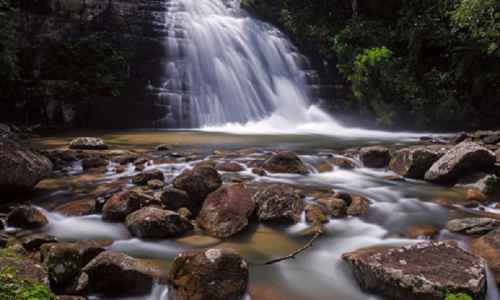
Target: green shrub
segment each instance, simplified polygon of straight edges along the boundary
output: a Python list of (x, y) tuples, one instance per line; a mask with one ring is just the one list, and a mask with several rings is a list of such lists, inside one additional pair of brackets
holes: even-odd
[(448, 294), (444, 300), (473, 300), (473, 298), (466, 294), (462, 293), (457, 293), (459, 294)]

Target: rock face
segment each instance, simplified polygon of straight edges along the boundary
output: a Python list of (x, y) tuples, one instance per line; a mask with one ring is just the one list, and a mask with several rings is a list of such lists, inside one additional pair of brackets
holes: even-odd
[(205, 251), (190, 251), (179, 254), (175, 259), (171, 268), (169, 276), (169, 283), (170, 287), (169, 296), (169, 300), (201, 300), (205, 299), (218, 300), (236, 300), (241, 298), (247, 289), (249, 274), (246, 261), (237, 254), (228, 250), (218, 249), (210, 249)]
[(359, 250), (343, 254), (343, 260), (347, 262), (351, 268), (355, 278), (364, 290), (382, 295), (389, 299), (401, 299), (416, 300), (423, 299), (440, 300), (444, 299), (447, 293), (456, 293), (460, 292), (467, 293), (475, 299), (484, 299), (486, 292), (486, 267), (482, 259), (463, 250), (451, 243), (441, 242), (425, 242), (398, 248), (385, 248), (376, 247)]
[(397, 151), (393, 156), (389, 164), (390, 169), (396, 173), (404, 177), (416, 179), (423, 179), (427, 170), (444, 154), (442, 151), (425, 147), (415, 147), (411, 148), (408, 148)]
[(20, 228), (25, 229), (36, 229), (44, 226), (48, 224), (48, 221), (41, 211), (34, 207), (30, 206), (23, 205), (15, 208), (8, 214), (6, 222), (8, 226)]
[(159, 170), (151, 170), (153, 171), (148, 171), (140, 173), (136, 175), (132, 178), (132, 183), (138, 185), (147, 185), (149, 181), (154, 180), (158, 180), (163, 181), (164, 179), (164, 173)]
[(92, 150), (103, 150), (108, 149), (108, 147), (101, 138), (89, 137), (79, 137), (74, 139), (70, 142), (69, 147), (71, 149)]
[(217, 189), (222, 185), (222, 181), (218, 173), (214, 168), (206, 166), (199, 166), (192, 169), (184, 171), (184, 172), (174, 179), (174, 183), (173, 184), (175, 188), (186, 191), (193, 202), (192, 205), (194, 209), (193, 212), (196, 212), (201, 206), (206, 196)]
[(230, 184), (222, 187), (208, 195), (204, 202), (201, 210), (197, 219), (199, 225), (210, 235), (221, 238), (225, 238), (233, 235), (241, 231), (247, 226), (249, 222), (248, 218), (253, 214), (255, 208), (255, 204), (252, 199), (244, 184)]
[(489, 232), (495, 229), (500, 226), (500, 221), (494, 219), (488, 218), (464, 218), (460, 219), (456, 219), (448, 221), (445, 226), (448, 230), (452, 232), (463, 233), (472, 235), (477, 234), (484, 234)]
[(295, 153), (291, 152), (281, 152), (272, 156), (272, 157), (265, 161), (262, 167), (265, 170), (271, 173), (283, 173), (306, 174), (309, 172), (307, 167), (302, 161)]
[(187, 219), (172, 211), (160, 209), (155, 207), (145, 207), (128, 215), (126, 219), (126, 225), (131, 233), (135, 236), (142, 238), (166, 238), (179, 237), (193, 229), (193, 225)]
[[(41, 180), (49, 176), (53, 168), (51, 161), (47, 158), (29, 149), (22, 146), (16, 142), (6, 139), (0, 138), (0, 192), (5, 193), (16, 193), (30, 190)], [(3, 201), (9, 201), (6, 196)]]
[(425, 175), (426, 180), (438, 183), (449, 183), (454, 181), (468, 172), (487, 170), (493, 166), (496, 160), (495, 154), (487, 149), (475, 143), (466, 141), (457, 145), (448, 151), (448, 152), (432, 165)]
[(489, 269), (492, 271), (497, 283), (500, 284), (500, 229), (497, 229), (472, 242), (472, 252), (476, 255), (483, 257), (487, 261)]
[(146, 266), (138, 260), (121, 253), (107, 251), (100, 254), (87, 264), (83, 270), (88, 276), (91, 287), (91, 291), (99, 294), (115, 296), (129, 296), (146, 294), (150, 292), (153, 284), (153, 276), (147, 266)]
[(381, 146), (373, 146), (369, 147), (365, 147), (360, 150), (360, 159), (366, 167), (373, 168), (384, 168), (389, 164), (391, 157), (390, 153), (388, 148)]
[(120, 222), (124, 220), (127, 215), (148, 205), (154, 204), (156, 200), (152, 196), (134, 191), (124, 191), (126, 192), (121, 192), (114, 195), (105, 203), (102, 209), (102, 218), (107, 221), (114, 222)]
[(274, 185), (264, 189), (264, 190), (258, 192), (254, 195), (253, 199), (257, 206), (257, 215), (260, 221), (265, 221), (287, 223), (296, 223), (300, 221), (301, 214), (304, 210), (304, 204), (299, 194), (291, 187), (283, 185)]

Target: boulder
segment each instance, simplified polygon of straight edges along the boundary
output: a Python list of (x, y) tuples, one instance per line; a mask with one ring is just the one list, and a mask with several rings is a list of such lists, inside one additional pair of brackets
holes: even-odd
[(263, 190), (257, 192), (253, 197), (253, 199), (257, 206), (257, 215), (260, 221), (264, 221), (286, 223), (296, 223), (300, 221), (302, 212), (304, 211), (304, 204), (300, 195), (292, 187), (284, 185), (273, 185), (263, 189)]
[(222, 185), (222, 181), (216, 169), (206, 166), (199, 166), (192, 169), (186, 170), (174, 179), (173, 186), (178, 189), (186, 191), (189, 197), (192, 201), (190, 209), (193, 213), (197, 213), (201, 206), (206, 196), (217, 189)]
[(99, 294), (113, 296), (130, 296), (147, 294), (151, 291), (154, 280), (154, 276), (151, 272), (150, 268), (141, 261), (133, 258), (121, 253), (107, 251), (101, 253), (86, 265), (82, 271), (88, 274), (91, 291)]
[(169, 276), (169, 299), (182, 300), (200, 300), (204, 299), (219, 300), (234, 300), (241, 299), (247, 290), (249, 275), (247, 263), (244, 259), (237, 254), (231, 251), (222, 249), (211, 249), (204, 251), (192, 251), (181, 253), (176, 257), (172, 265)]
[(220, 171), (229, 172), (239, 172), (244, 170), (244, 169), (240, 164), (236, 162), (232, 162), (226, 161), (227, 162), (223, 162), (216, 165), (216, 169)]
[(474, 254), (483, 257), (487, 261), (489, 269), (491, 270), (495, 278), (497, 284), (500, 284), (500, 228), (499, 228), (475, 240), (471, 244), (471, 249)]
[(496, 160), (495, 154), (487, 149), (473, 142), (465, 141), (451, 148), (448, 152), (432, 165), (425, 175), (425, 179), (432, 182), (441, 183), (449, 183), (454, 181), (470, 172), (483, 171), (493, 167)]
[(351, 269), (355, 278), (363, 290), (382, 295), (389, 299), (397, 299), (418, 300), (422, 299), (441, 300), (445, 298), (448, 293), (456, 293), (461, 292), (466, 293), (478, 300), (485, 299), (486, 291), (486, 267), (482, 259), (461, 249), (452, 242), (423, 242), (414, 245), (392, 248), (374, 247), (343, 254), (342, 259), (347, 262)]
[(444, 155), (444, 152), (438, 149), (434, 149), (429, 147), (414, 147), (398, 150), (393, 156), (389, 164), (389, 168), (396, 173), (404, 177), (415, 179), (424, 179), (425, 174), (430, 167), (442, 156)]
[(350, 158), (337, 155), (330, 159), (329, 160), (330, 164), (337, 167), (342, 169), (346, 169), (350, 170), (355, 168), (358, 167), (358, 166), (354, 160)]
[(155, 179), (151, 180), (150, 179), (147, 183), (148, 188), (153, 189), (160, 189), (164, 187), (165, 186), (165, 182), (161, 180)]
[(91, 158), (87, 158), (82, 160), (82, 166), (83, 170), (91, 169), (96, 168), (105, 167), (108, 165), (108, 161), (100, 157), (93, 157)]
[(284, 151), (285, 152), (280, 152), (267, 159), (262, 166), (263, 169), (271, 173), (289, 173), (300, 174), (304, 175), (309, 173), (307, 166), (304, 163), (296, 154), (292, 152)]
[(161, 194), (160, 198), (162, 203), (167, 209), (175, 211), (183, 207), (190, 209), (194, 209), (196, 206), (191, 200), (186, 192), (182, 190), (174, 188), (166, 188)]
[(42, 212), (38, 209), (32, 206), (21, 205), (15, 208), (10, 212), (7, 216), (6, 222), (9, 227), (15, 227), (25, 229), (36, 229), (44, 226), (48, 224), (48, 220)]
[(445, 226), (450, 232), (469, 234), (467, 235), (483, 234), (487, 233), (499, 227), (500, 225), (500, 221), (495, 219), (487, 218), (463, 218), (459, 219), (456, 219), (448, 221)]
[(74, 139), (70, 142), (69, 147), (71, 149), (92, 150), (103, 150), (108, 149), (108, 147), (101, 138), (89, 137), (79, 137)]
[(497, 193), (500, 189), (500, 179), (497, 175), (491, 174), (487, 174), (483, 172), (475, 172), (477, 173), (468, 174), (464, 177), (460, 178), (455, 186), (464, 188), (473, 189), (477, 190), (485, 195), (493, 195)]
[(148, 181), (155, 180), (159, 180), (163, 182), (164, 180), (164, 173), (159, 170), (154, 170), (150, 171), (142, 172), (136, 175), (132, 178), (132, 183), (136, 185), (147, 185)]
[(352, 196), (352, 198), (351, 202), (346, 211), (347, 215), (354, 216), (361, 216), (367, 214), (369, 209), (369, 204), (370, 204), (368, 199), (362, 196)]
[(50, 286), (52, 290), (58, 293), (77, 294), (85, 292), (88, 287), (88, 281), (85, 275), (81, 277), (81, 269), (94, 258), (101, 253), (105, 251), (104, 246), (107, 245), (106, 242), (92, 241), (83, 241), (76, 243), (62, 243), (46, 244), (41, 247), (41, 258), (48, 272), (50, 281)]
[(266, 176), (267, 174), (265, 170), (261, 168), (253, 168), (252, 171), (252, 173), (257, 175), (260, 176)]
[(255, 204), (252, 199), (250, 194), (244, 184), (231, 184), (225, 185), (208, 195), (204, 202), (197, 219), (198, 225), (206, 231), (210, 235), (220, 238), (226, 238), (235, 234), (241, 231), (249, 225), (249, 218), (253, 213), (255, 209)]
[[(0, 138), (0, 193), (17, 193), (31, 190), (37, 183), (51, 174), (53, 166), (50, 160), (44, 156), (30, 149), (25, 147), (18, 143), (7, 139)], [(4, 202), (8, 201), (8, 197), (3, 197), (4, 200), (0, 200), (0, 202)]]
[(120, 222), (124, 220), (129, 214), (146, 206), (154, 204), (157, 202), (155, 198), (147, 194), (134, 191), (124, 191), (113, 195), (109, 200), (107, 200), (102, 209), (102, 216), (103, 220), (113, 222)]
[(365, 166), (371, 168), (383, 168), (387, 166), (391, 160), (391, 156), (388, 148), (381, 146), (372, 146), (368, 147), (361, 148), (359, 153), (360, 159)]
[(309, 204), (305, 206), (306, 220), (306, 222), (315, 225), (329, 222), (329, 220), (327, 214), (326, 209), (316, 204)]
[(193, 225), (187, 219), (172, 211), (160, 209), (160, 208), (149, 206), (136, 211), (127, 216), (125, 224), (133, 236), (144, 238), (166, 238), (179, 237), (193, 229)]
[(346, 201), (342, 199), (333, 197), (328, 197), (330, 198), (322, 198), (318, 200), (318, 204), (319, 203), (325, 207), (328, 214), (333, 217), (340, 218), (338, 217), (343, 217), (347, 215), (347, 211), (348, 205)]

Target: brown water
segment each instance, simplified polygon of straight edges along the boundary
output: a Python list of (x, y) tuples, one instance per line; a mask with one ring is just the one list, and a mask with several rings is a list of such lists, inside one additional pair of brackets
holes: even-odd
[[(261, 262), (290, 253), (304, 245), (310, 238), (310, 230), (305, 222), (290, 226), (270, 226), (254, 224), (242, 234), (224, 241), (196, 232), (189, 236), (174, 240), (141, 240), (131, 237), (123, 225), (102, 222), (99, 216), (68, 217), (52, 212), (56, 207), (77, 201), (83, 205), (90, 205), (98, 192), (114, 185), (116, 181), (128, 182), (134, 171), (130, 170), (124, 174), (116, 175), (111, 170), (107, 173), (82, 174), (79, 165), (75, 164), (70, 171), (71, 175), (61, 175), (41, 183), (34, 203), (49, 210), (50, 225), (44, 230), (64, 240), (95, 239), (110, 239), (114, 241), (109, 249), (125, 252), (135, 257), (150, 259), (168, 270), (168, 265), (178, 252), (192, 248), (225, 247), (237, 250), (251, 263), (251, 281), (250, 294), (245, 297), (256, 300), (279, 299), (302, 300), (348, 300), (379, 299), (361, 291), (340, 258), (342, 253), (362, 247), (376, 245), (397, 245), (413, 243), (417, 241), (405, 237), (404, 233), (412, 225), (431, 225), (441, 230), (437, 239), (454, 239), (467, 248), (467, 239), (450, 233), (442, 227), (450, 216), (455, 216), (463, 213), (441, 206), (435, 202), (459, 203), (464, 200), (464, 193), (460, 190), (440, 187), (417, 181), (404, 182), (388, 180), (387, 175), (395, 175), (389, 171), (360, 168), (350, 171), (337, 169), (331, 172), (305, 175), (276, 175), (254, 178), (253, 182), (286, 182), (300, 187), (307, 193), (306, 201), (311, 201), (312, 191), (342, 190), (366, 196), (371, 200), (369, 215), (359, 218), (332, 219), (325, 227), (325, 233), (313, 246), (295, 259), (268, 266), (256, 266)], [(244, 164), (248, 156), (257, 157), (270, 149), (291, 149), (299, 152), (303, 160), (311, 164), (320, 157), (346, 148), (374, 143), (393, 143), (389, 141), (378, 141), (370, 139), (344, 139), (321, 136), (287, 135), (237, 135), (188, 131), (136, 131), (132, 132), (82, 132), (59, 135), (48, 135), (36, 139), (35, 143), (42, 148), (56, 148), (66, 145), (72, 137), (86, 135), (101, 136), (114, 150), (125, 149), (137, 149), (148, 150), (159, 144), (169, 144), (174, 146), (174, 151), (187, 151), (203, 153), (209, 156), (215, 148), (218, 154), (225, 152), (236, 153), (235, 149), (246, 149), (234, 158)], [(174, 162), (148, 166), (164, 171), (168, 184), (173, 177), (198, 161), (185, 162), (181, 157)], [(166, 288), (159, 284), (152, 294), (138, 299), (160, 300), (165, 299)], [(496, 287), (489, 288), (489, 300), (497, 299)], [(253, 176), (248, 167), (240, 175)]]

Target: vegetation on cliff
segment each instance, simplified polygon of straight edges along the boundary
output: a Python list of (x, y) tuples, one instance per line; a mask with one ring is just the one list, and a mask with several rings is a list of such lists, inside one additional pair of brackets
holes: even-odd
[(241, 5), (254, 13), (281, 26), (306, 50), (315, 52), (324, 59), (336, 65), (342, 78), (336, 78), (337, 82), (346, 81), (352, 91), (349, 103), (352, 109), (361, 111), (362, 116), (374, 118), (380, 125), (428, 128), (485, 127), (494, 127), (500, 111), (500, 2), (496, 0), (426, 0), (420, 1), (398, 0), (385, 1), (361, 0), (310, 1), (294, 0), (267, 1), (263, 0), (244, 0)]

